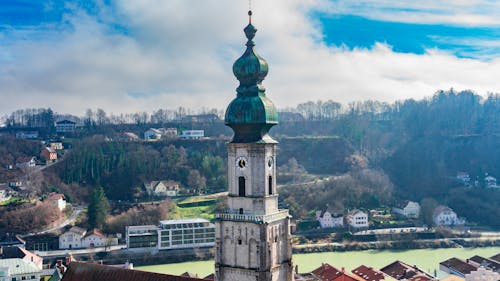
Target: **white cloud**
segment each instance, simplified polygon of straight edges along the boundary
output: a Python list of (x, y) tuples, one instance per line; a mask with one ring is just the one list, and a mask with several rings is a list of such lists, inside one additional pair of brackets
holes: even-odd
[[(232, 74), (232, 63), (244, 50), (245, 39), (242, 30), (247, 22), (245, 1), (223, 0), (194, 0), (144, 1), (119, 1), (101, 11), (98, 16), (90, 16), (76, 8), (63, 19), (69, 24), (41, 30), (7, 31), (4, 36), (12, 39), (8, 45), (0, 46), (0, 95), (3, 101), (0, 105), (0, 113), (8, 113), (15, 109), (29, 107), (53, 107), (57, 112), (82, 114), (86, 108), (101, 108), (113, 113), (140, 111), (181, 106), (194, 108), (209, 107), (224, 108), (235, 96), (236, 80)], [(407, 98), (419, 98), (433, 94), (437, 89), (473, 89), (482, 94), (500, 90), (500, 83), (496, 76), (500, 71), (500, 60), (481, 61), (469, 59), (460, 59), (433, 49), (422, 55), (395, 53), (387, 46), (379, 43), (371, 49), (348, 49), (326, 47), (321, 41), (321, 32), (313, 19), (309, 18), (309, 11), (324, 8), (327, 3), (320, 0), (294, 1), (286, 0), (262, 1), (254, 1), (254, 23), (259, 30), (256, 37), (257, 51), (270, 63), (270, 73), (264, 82), (269, 96), (278, 107), (292, 106), (308, 100), (330, 99), (342, 102), (366, 99), (390, 101)]]

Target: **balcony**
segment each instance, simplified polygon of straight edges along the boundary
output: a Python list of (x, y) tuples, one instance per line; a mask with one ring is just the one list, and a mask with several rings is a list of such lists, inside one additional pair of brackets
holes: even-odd
[(266, 223), (277, 220), (285, 218), (289, 216), (288, 210), (281, 210), (272, 214), (262, 215), (241, 214), (237, 213), (221, 213), (215, 214), (215, 218), (219, 220), (239, 221), (244, 222), (262, 223)]

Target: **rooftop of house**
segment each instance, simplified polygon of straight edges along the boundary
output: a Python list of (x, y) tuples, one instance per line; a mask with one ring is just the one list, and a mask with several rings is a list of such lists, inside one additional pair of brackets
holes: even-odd
[(499, 254), (495, 255), (490, 258), (492, 260), (496, 260), (494, 261), (500, 262), (500, 252)]
[(349, 212), (348, 212), (347, 216), (363, 215), (367, 215), (366, 213), (360, 210), (356, 209), (354, 210), (353, 210)]
[(477, 270), (477, 267), (457, 258), (451, 258), (447, 260), (440, 263), (440, 265), (442, 265), (460, 273), (464, 275), (476, 270)]
[(497, 261), (492, 259), (489, 259), (476, 255), (468, 259), (471, 261), (481, 265), (482, 266), (488, 269), (490, 269), (496, 272), (500, 272), (500, 262)]
[[(421, 276), (425, 277), (432, 278), (430, 275), (415, 267), (400, 261), (396, 261), (380, 269), (382, 272), (396, 279), (400, 280), (404, 278), (411, 280), (410, 278)], [(429, 279), (420, 279), (421, 280), (431, 280)], [(418, 280), (418, 279), (414, 279), (414, 280)]]
[(67, 271), (63, 277), (62, 281), (92, 281), (96, 280), (117, 281), (167, 281), (188, 281), (205, 280), (199, 278), (179, 276), (155, 273), (143, 271), (126, 269), (104, 265), (88, 263), (72, 262), (69, 266)]
[(41, 273), (41, 269), (37, 268), (37, 267), (33, 262), (22, 260), (24, 259), (18, 258), (9, 258), (7, 259), (0, 259), (0, 267), (8, 267), (11, 275), (15, 275), (32, 274)]
[(50, 147), (44, 147), (44, 150), (48, 151), (50, 153), (56, 153), (56, 151)]
[(52, 200), (56, 201), (61, 199), (65, 199), (65, 198), (64, 194), (52, 192), (48, 194), (47, 198), (48, 200)]
[(88, 233), (84, 236), (87, 237), (93, 235), (103, 238), (107, 238), (105, 237), (107, 236), (100, 231), (96, 229), (91, 230), (93, 231), (86, 232)]
[(385, 278), (385, 274), (368, 266), (362, 265), (351, 271), (351, 272), (356, 275), (368, 281), (375, 281), (384, 280)]
[(11, 259), (16, 258), (23, 259), (27, 257), (29, 261), (36, 263), (42, 262), (43, 258), (21, 247), (17, 246), (13, 247), (0, 247), (0, 259)]
[(187, 218), (183, 219), (179, 219), (167, 220), (160, 221), (161, 225), (168, 225), (176, 224), (195, 223), (205, 223), (209, 222), (208, 220), (200, 218)]
[(66, 119), (64, 120), (62, 120), (55, 123), (57, 124), (75, 124), (77, 123)]
[(75, 226), (71, 227), (68, 231), (68, 232), (72, 232), (80, 235), (83, 236), (85, 235), (87, 231), (85, 229)]
[(341, 271), (327, 263), (323, 263), (322, 265), (311, 272), (313, 275), (325, 281), (331, 281), (342, 275), (342, 271)]
[(441, 205), (437, 207), (436, 207), (433, 212), (433, 216), (436, 216), (443, 212), (452, 212), (454, 211), (450, 208), (446, 206)]

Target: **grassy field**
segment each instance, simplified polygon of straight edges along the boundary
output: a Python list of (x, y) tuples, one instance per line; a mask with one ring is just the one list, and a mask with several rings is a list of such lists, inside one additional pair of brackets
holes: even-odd
[[(439, 262), (443, 261), (449, 258), (454, 257), (466, 259), (476, 255), (487, 257), (500, 253), (500, 247), (491, 247), (489, 248), (467, 248), (433, 249), (407, 250), (396, 251), (388, 250), (379, 251), (373, 250), (349, 252), (335, 252), (304, 254), (297, 254), (293, 256), (294, 261), (299, 267), (299, 272), (309, 272), (323, 263), (328, 263), (339, 268), (343, 267), (348, 271), (362, 264), (376, 268), (380, 268), (394, 261), (399, 260), (403, 261), (411, 265), (416, 265), (420, 268), (432, 274), (436, 271), (440, 277), (444, 275), (439, 270)], [(214, 272), (214, 266), (213, 259), (209, 261), (200, 261), (169, 264), (139, 267), (135, 268), (139, 270), (179, 275), (187, 271), (198, 274), (201, 278), (207, 275)]]
[(214, 218), (214, 210), (215, 206), (214, 205), (210, 205), (208, 206), (183, 207), (175, 206), (172, 213), (171, 214), (172, 218), (204, 218), (209, 220), (213, 220)]

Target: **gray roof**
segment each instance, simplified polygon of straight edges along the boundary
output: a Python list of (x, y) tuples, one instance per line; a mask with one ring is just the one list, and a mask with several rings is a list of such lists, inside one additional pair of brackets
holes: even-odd
[(8, 267), (11, 275), (33, 274), (37, 274), (41, 273), (41, 270), (37, 268), (37, 266), (32, 262), (22, 260), (24, 259), (17, 258), (13, 258), (11, 259), (0, 259), (0, 267)]

